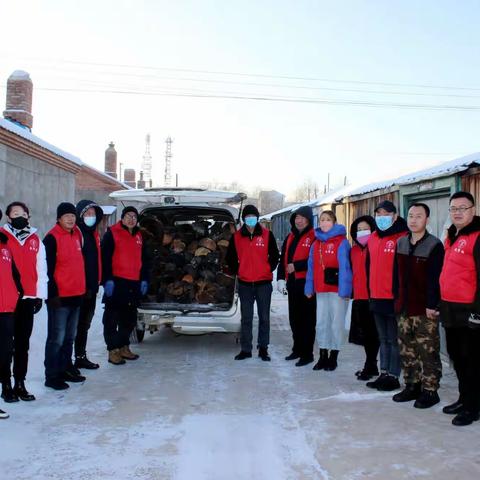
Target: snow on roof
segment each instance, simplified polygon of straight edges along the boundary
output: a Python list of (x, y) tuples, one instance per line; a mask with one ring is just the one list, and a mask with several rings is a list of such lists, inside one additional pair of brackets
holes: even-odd
[(9, 77), (9, 79), (16, 80), (31, 80), (29, 73), (22, 70), (15, 70)]
[(79, 158), (52, 145), (46, 142), (40, 138), (30, 132), (28, 129), (24, 128), (13, 122), (3, 118), (0, 118), (0, 127), (13, 133), (57, 155), (78, 165), (82, 165), (83, 163)]
[(398, 177), (386, 180), (376, 182), (361, 186), (349, 192), (348, 196), (360, 195), (382, 189), (391, 187), (395, 185), (403, 185), (420, 182), (419, 181), (437, 178), (451, 175), (466, 170), (475, 164), (480, 164), (480, 153), (474, 153), (447, 162), (443, 162), (429, 168), (424, 169)]
[(96, 173), (102, 176), (107, 178), (112, 181), (118, 184), (123, 186), (125, 189), (130, 190), (134, 190), (134, 189), (125, 183), (119, 180), (100, 170), (88, 164), (84, 163), (83, 166), (94, 171)]

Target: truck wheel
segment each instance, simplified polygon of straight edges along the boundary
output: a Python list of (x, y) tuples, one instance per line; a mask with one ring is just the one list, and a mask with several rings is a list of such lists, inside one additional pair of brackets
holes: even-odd
[(132, 332), (130, 336), (130, 338), (131, 342), (136, 343), (140, 343), (143, 341), (145, 333), (145, 330), (136, 329), (136, 327)]

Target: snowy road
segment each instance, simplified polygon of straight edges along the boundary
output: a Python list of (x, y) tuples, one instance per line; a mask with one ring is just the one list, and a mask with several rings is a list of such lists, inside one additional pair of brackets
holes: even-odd
[(38, 398), (33, 403), (1, 404), (11, 418), (0, 422), (0, 478), (9, 480), (76, 479), (244, 480), (323, 479), (478, 479), (480, 475), (480, 422), (464, 429), (451, 426), (451, 418), (441, 413), (441, 407), (456, 398), (454, 377), (448, 369), (444, 374), (441, 404), (428, 411), (415, 410), (410, 404), (398, 405), (391, 401), (391, 395), (371, 391), (353, 377), (353, 373), (361, 363), (361, 348), (349, 345), (340, 355), (336, 372), (313, 372), (310, 366), (298, 368), (282, 359), (289, 352), (290, 342), (285, 298), (275, 293), (272, 320), (272, 363), (265, 363), (255, 358), (236, 363), (232, 358), (239, 350), (232, 335), (178, 336), (166, 329), (132, 348), (141, 358), (122, 367), (107, 364), (101, 331), (101, 306), (92, 326), (89, 350), (91, 359), (102, 364), (99, 370), (87, 373), (87, 381), (64, 392), (54, 392), (43, 387), (43, 354), (46, 318), (45, 309), (37, 316), (32, 345), (28, 386)]

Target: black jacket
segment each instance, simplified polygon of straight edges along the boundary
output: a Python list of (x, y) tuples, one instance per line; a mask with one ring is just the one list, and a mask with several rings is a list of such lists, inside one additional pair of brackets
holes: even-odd
[[(103, 217), (103, 212), (100, 206), (94, 202), (89, 200), (82, 200), (76, 205), (77, 215), (77, 224), (82, 234), (83, 238), (82, 252), (84, 257), (86, 278), (86, 285), (87, 295), (95, 295), (98, 291), (98, 279), (99, 275), (98, 268), (98, 256), (99, 254), (94, 233), (96, 230)], [(94, 226), (90, 227), (86, 225), (83, 220), (83, 214), (90, 208), (94, 208), (96, 215), (96, 221)]]
[[(480, 314), (480, 235), (474, 246), (473, 254), (475, 263), (477, 278), (477, 289), (474, 304), (465, 304), (441, 301), (440, 318), (445, 327), (464, 327), (468, 325), (468, 318), (471, 313), (475, 313)], [(469, 234), (480, 231), (480, 216), (475, 216), (470, 224), (458, 231), (454, 225), (450, 226), (447, 233), (451, 246), (457, 241), (460, 236)]]
[[(232, 237), (227, 250), (226, 258), (226, 262), (232, 274), (238, 274), (239, 264), (238, 255), (235, 244), (234, 237)], [(279, 257), (278, 248), (274, 237), (271, 231), (269, 231), (268, 254), (268, 259), (272, 273), (277, 268)], [(245, 224), (241, 227), (240, 232), (241, 236), (246, 236), (252, 239), (256, 236), (262, 236), (262, 227), (257, 223), (252, 234), (248, 230)], [(270, 282), (261, 282), (265, 284)]]
[[(290, 234), (285, 238), (282, 247), (277, 272), (277, 280), (285, 280), (287, 277), (285, 270), (285, 256), (288, 263), (293, 263), (296, 272), (308, 271), (308, 258), (293, 262), (293, 257), (300, 239), (306, 234), (313, 229), (313, 213), (312, 208), (308, 206), (304, 206), (293, 212), (290, 218), (291, 232), (293, 235), (293, 240), (290, 245), (288, 252), (286, 250), (287, 241)], [(295, 219), (298, 214), (310, 220), (308, 226), (301, 232), (295, 227)], [(288, 278), (288, 282), (295, 282), (295, 275), (289, 275)], [(305, 283), (305, 279), (299, 279), (299, 281)]]

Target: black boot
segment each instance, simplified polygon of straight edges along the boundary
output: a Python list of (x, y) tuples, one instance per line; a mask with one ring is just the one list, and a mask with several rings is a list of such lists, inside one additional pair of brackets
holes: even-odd
[(261, 347), (260, 346), (258, 355), (262, 360), (263, 361), (271, 361), (271, 359), (269, 355), (268, 354), (268, 349), (265, 347)]
[(85, 381), (87, 377), (80, 375), (76, 374), (76, 370), (68, 369), (64, 372), (63, 373), (62, 378), (65, 382), (80, 383)]
[(439, 403), (440, 399), (437, 391), (427, 390), (423, 390), (417, 400), (415, 401), (414, 406), (415, 408), (424, 409), (429, 408)]
[(365, 381), (370, 380), (370, 379), (379, 375), (377, 364), (369, 364), (365, 363), (363, 369), (356, 372), (355, 375), (359, 381)]
[(376, 389), (384, 382), (385, 382), (388, 376), (389, 375), (385, 372), (383, 373), (382, 373), (374, 380), (366, 383), (366, 386), (370, 388)]
[(18, 397), (15, 393), (12, 388), (11, 382), (10, 378), (9, 380), (2, 383), (2, 392), (1, 396), (7, 404), (8, 403), (12, 403), (20, 401)]
[(337, 367), (337, 361), (339, 350), (330, 350), (330, 354), (328, 358), (328, 362), (324, 368), (327, 371), (334, 371)]
[(240, 353), (235, 356), (234, 359), (237, 360), (242, 360), (253, 357), (251, 352), (241, 351), (240, 352)]
[(464, 405), (463, 401), (460, 397), (457, 401), (451, 404), (444, 407), (442, 411), (446, 414), (451, 414), (455, 415), (459, 414), (463, 409), (464, 411)]
[(295, 366), (299, 367), (304, 366), (313, 362), (314, 361), (313, 356), (309, 357), (301, 358), (295, 364)]
[(320, 348), (319, 359), (313, 368), (313, 370), (321, 370), (325, 368), (327, 364), (328, 360), (328, 350), (326, 349), (321, 349)]
[(26, 388), (25, 385), (24, 380), (18, 380), (20, 381), (15, 380), (14, 392), (18, 397), (20, 399), (23, 401), (31, 401), (35, 400), (35, 396), (34, 395), (29, 393)]
[(87, 357), (86, 354), (81, 356), (77, 356), (74, 365), (77, 369), (87, 369), (91, 370), (99, 368), (99, 364), (91, 362)]
[(467, 410), (463, 410), (457, 414), (452, 420), (452, 424), (456, 426), (464, 426), (469, 425), (475, 421), (478, 421), (480, 417), (478, 412), (472, 412)]
[(284, 358), (286, 359), (284, 360), (289, 361), (294, 360), (300, 358), (300, 355), (294, 352), (293, 352)]
[(416, 400), (420, 397), (421, 391), (421, 385), (418, 383), (407, 383), (402, 391), (396, 394), (392, 398), (392, 400), (399, 403), (402, 402), (406, 402)]
[(9, 418), (9, 414), (4, 411), (0, 409), (0, 419), (5, 419)]
[(392, 375), (387, 375), (383, 381), (377, 386), (377, 390), (382, 391), (391, 391), (396, 390), (400, 388), (400, 384), (398, 378)]

